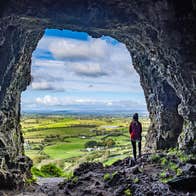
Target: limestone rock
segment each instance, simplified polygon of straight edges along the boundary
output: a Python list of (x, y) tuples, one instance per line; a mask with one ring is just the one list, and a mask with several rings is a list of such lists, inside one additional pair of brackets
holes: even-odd
[(99, 37), (103, 35), (111, 36), (126, 44), (126, 45), (132, 56), (134, 66), (140, 77), (141, 84), (143, 88), (150, 116), (151, 124), (147, 137), (147, 147), (150, 149), (162, 149), (176, 146), (178, 144), (180, 148), (189, 151), (196, 151), (195, 143), (196, 139), (196, 7), (194, 1), (190, 0), (185, 1), (169, 0), (106, 0), (71, 0), (67, 1), (61, 0), (46, 0), (25, 1), (8, 0), (0, 2), (0, 111), (0, 142), (2, 166), (7, 172), (11, 172), (12, 166), (17, 165), (15, 162), (20, 156), (24, 156), (23, 141), (23, 137), (20, 129), (20, 102), (21, 92), (24, 91), (31, 80), (30, 70), (31, 56), (38, 42), (41, 38), (46, 28), (68, 29), (78, 31), (84, 31), (95, 37)]
[(184, 176), (182, 177), (177, 177), (168, 182), (169, 185), (173, 188), (179, 190), (193, 192), (193, 191), (196, 192), (196, 185), (195, 187), (196, 181), (196, 176)]

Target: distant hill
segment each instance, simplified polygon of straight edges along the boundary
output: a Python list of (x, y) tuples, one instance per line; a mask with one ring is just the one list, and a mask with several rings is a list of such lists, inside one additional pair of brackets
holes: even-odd
[(65, 115), (82, 116), (110, 116), (121, 117), (119, 116), (127, 117), (132, 116), (135, 112), (139, 113), (140, 116), (144, 117), (148, 116), (148, 112), (145, 110), (101, 110), (95, 109), (97, 110), (28, 110), (22, 111), (22, 115), (34, 115), (32, 114), (39, 115)]

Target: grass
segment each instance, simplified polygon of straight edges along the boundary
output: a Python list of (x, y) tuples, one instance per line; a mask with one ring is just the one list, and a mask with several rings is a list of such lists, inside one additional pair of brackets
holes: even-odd
[(112, 175), (110, 173), (106, 173), (106, 175), (105, 173), (103, 177), (104, 181), (107, 181), (111, 179)]
[(31, 171), (34, 176), (45, 177), (63, 177), (64, 175), (64, 173), (61, 168), (58, 167), (54, 164), (50, 163), (49, 164), (41, 166), (41, 168), (39, 169), (35, 167), (31, 168)]
[(38, 179), (33, 176), (32, 178), (29, 178), (25, 180), (25, 184), (28, 186), (32, 184), (36, 183), (37, 180)]
[(150, 158), (150, 159), (153, 163), (157, 163), (162, 162), (162, 164), (165, 164), (165, 160), (161, 159), (160, 155), (156, 153), (155, 153), (151, 155)]
[[(73, 169), (83, 162), (90, 161), (97, 161), (101, 162), (105, 165), (110, 165), (116, 161), (132, 154), (132, 152), (128, 130), (128, 126), (130, 122), (130, 118), (119, 118), (99, 117), (95, 118), (85, 117), (86, 118), (76, 117), (50, 116), (24, 116), (21, 120), (22, 129), (25, 140), (25, 152), (33, 161), (36, 168), (40, 169), (44, 165), (51, 164), (49, 163), (55, 164), (68, 174), (68, 176), (72, 173)], [(86, 142), (91, 141), (102, 142), (111, 139), (115, 141), (115, 145), (110, 147), (104, 147), (101, 149), (96, 148), (91, 151), (87, 151), (85, 147)], [(141, 121), (143, 126), (143, 135), (144, 137), (149, 125), (149, 119), (144, 118), (139, 120)], [(143, 145), (146, 142), (143, 136)]]
[(139, 178), (137, 177), (133, 179), (134, 184), (135, 183), (139, 183)]
[(132, 193), (130, 189), (126, 189), (124, 192), (125, 196), (132, 196)]
[(90, 131), (91, 128), (80, 126), (82, 127), (60, 127), (40, 128), (39, 130), (37, 129), (33, 131), (31, 130), (30, 130), (27, 135), (27, 130), (24, 135), (26, 139), (35, 139), (39, 137), (41, 139), (45, 138), (46, 136), (46, 135), (51, 137), (52, 136), (78, 136), (78, 134), (85, 134), (92, 135), (92, 133)]
[(81, 152), (81, 150), (79, 150), (84, 148), (84, 145), (82, 141), (81, 143), (73, 141), (72, 143), (60, 143), (62, 142), (57, 143), (54, 145), (49, 146), (45, 147), (44, 152), (49, 155), (50, 158), (55, 159), (65, 159), (73, 157), (77, 157), (77, 156), (85, 154), (84, 152)]

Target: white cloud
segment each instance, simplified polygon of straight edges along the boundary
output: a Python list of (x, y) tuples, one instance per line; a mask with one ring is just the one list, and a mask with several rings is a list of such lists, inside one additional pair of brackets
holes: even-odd
[(32, 84), (32, 88), (36, 90), (53, 90), (57, 88), (54, 88), (54, 86), (48, 82), (44, 81), (40, 82), (33, 82)]
[(105, 60), (110, 54), (110, 50), (107, 49), (111, 48), (109, 44), (107, 44), (105, 40), (99, 39), (89, 38), (89, 40), (88, 41), (84, 41), (72, 39), (69, 39), (55, 38), (55, 43), (53, 40), (49, 46), (49, 51), (53, 54), (56, 59), (65, 60), (71, 60), (69, 59), (80, 60)]
[[(95, 39), (90, 37), (88, 41), (84, 41), (66, 38), (49, 37), (45, 37), (41, 39), (38, 45), (38, 49), (47, 50), (51, 52), (55, 59), (65, 63), (65, 66), (69, 68), (69, 69), (77, 74), (81, 73), (81, 75), (92, 76), (97, 77), (94, 67), (99, 67), (98, 71), (98, 75), (102, 76), (101, 72), (104, 73), (112, 74), (115, 72), (121, 73), (122, 72), (131, 74), (135, 70), (131, 66), (132, 61), (129, 53), (124, 44), (120, 43), (114, 45), (107, 41), (100, 38)], [(81, 67), (84, 69), (80, 72)], [(59, 65), (57, 63), (56, 67)], [(44, 65), (44, 63), (41, 64)]]
[[(75, 97), (76, 98), (64, 97), (57, 97), (49, 95), (46, 95), (42, 97), (37, 97), (35, 100), (35, 104), (36, 102), (37, 106), (60, 106), (61, 108), (65, 108), (69, 106), (98, 106), (103, 108), (107, 106), (108, 107), (114, 107), (119, 109), (123, 108), (126, 109), (131, 108), (138, 109), (145, 108), (145, 104), (142, 104), (144, 103), (138, 101), (124, 100), (119, 100), (119, 101), (107, 99), (97, 99), (83, 98), (83, 99)], [(33, 103), (28, 103), (31, 104)]]
[(58, 105), (60, 104), (59, 99), (57, 97), (49, 96), (51, 95), (47, 95), (42, 98), (40, 97), (36, 98), (36, 103), (38, 104), (42, 104), (51, 106)]
[[(29, 90), (36, 90), (35, 93), (41, 93), (37, 98), (33, 97), (34, 101), (30, 103), (26, 103), (29, 107), (38, 108), (46, 106), (51, 107), (66, 107), (74, 105), (77, 106), (96, 106), (106, 108), (110, 108), (114, 107), (118, 108), (141, 107), (145, 107), (144, 98), (142, 100), (143, 91), (140, 85), (139, 77), (132, 65), (132, 61), (129, 53), (125, 45), (121, 43), (114, 44), (100, 38), (97, 39), (89, 37), (88, 41), (74, 40), (74, 39), (45, 36), (40, 41), (37, 48), (37, 52), (32, 56), (32, 75), (33, 79)], [(122, 100), (119, 101), (118, 95), (123, 94), (128, 94), (131, 96), (126, 98), (122, 96)], [(78, 97), (72, 97), (68, 94), (78, 93)], [(112, 94), (105, 99), (104, 97), (105, 93)], [(138, 101), (135, 94), (141, 94), (141, 95)], [(102, 97), (96, 97), (97, 92)], [(64, 93), (63, 97), (60, 95), (57, 93)], [(41, 56), (45, 58), (40, 58)]]
[(78, 63), (74, 62), (76, 63), (67, 64), (69, 65), (71, 70), (76, 74), (80, 76), (94, 77), (98, 77), (107, 75), (107, 74), (106, 70), (103, 70), (103, 69), (99, 63), (89, 62), (82, 63)]
[(36, 90), (60, 90), (65, 91), (69, 90), (84, 91), (123, 92), (143, 92), (139, 83), (139, 78), (131, 63), (131, 58), (129, 53), (124, 44), (120, 43), (114, 45), (100, 38), (96, 39), (90, 37), (88, 41), (83, 41), (71, 39), (52, 37), (43, 37), (38, 44), (38, 49), (50, 51), (55, 58), (51, 60), (45, 59), (38, 59), (34, 55), (32, 66), (32, 73), (33, 77), (32, 88)]
[(104, 103), (103, 101), (99, 101), (94, 99), (87, 99), (89, 98), (84, 99), (78, 98), (62, 97), (57, 97), (49, 95), (46, 95), (42, 97), (37, 97), (35, 101), (37, 104), (41, 105), (60, 106), (75, 105), (79, 104), (77, 105), (84, 105), (88, 104), (86, 105), (91, 105), (100, 103)]
[(47, 71), (47, 69), (55, 68), (56, 69), (61, 69), (65, 67), (65, 65), (63, 61), (57, 60), (53, 60), (43, 59), (45, 60), (36, 58), (33, 57), (32, 67), (33, 69), (35, 68), (37, 69), (38, 67), (45, 68), (46, 73)]

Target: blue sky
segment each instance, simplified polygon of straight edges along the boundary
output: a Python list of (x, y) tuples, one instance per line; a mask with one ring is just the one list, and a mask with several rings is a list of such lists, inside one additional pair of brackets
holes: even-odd
[(32, 82), (25, 92), (22, 93), (22, 110), (79, 110), (80, 108), (91, 109), (109, 109), (132, 110), (136, 109), (141, 110), (146, 110), (146, 105), (143, 92), (139, 82), (139, 77), (132, 65), (131, 57), (125, 45), (108, 36), (103, 36), (99, 38), (93, 38), (84, 32), (75, 32), (67, 30), (46, 29), (44, 34), (32, 56), (32, 64), (31, 68)]

